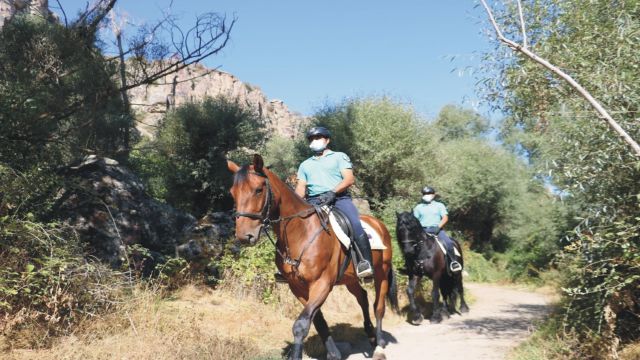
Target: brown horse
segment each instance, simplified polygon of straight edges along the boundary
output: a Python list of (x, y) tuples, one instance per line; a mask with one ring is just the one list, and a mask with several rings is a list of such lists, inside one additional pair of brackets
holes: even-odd
[(306, 202), (272, 172), (263, 166), (263, 159), (255, 154), (252, 165), (240, 167), (229, 160), (228, 167), (235, 175), (231, 191), (236, 207), (236, 238), (240, 243), (254, 245), (262, 232), (267, 232), (266, 227), (272, 224), (276, 237), (276, 265), (287, 280), (292, 292), (305, 307), (293, 325), (294, 345), (289, 355), (289, 359), (302, 359), (303, 339), (307, 336), (312, 320), (327, 350), (327, 359), (341, 359), (341, 355), (330, 334), (328, 326), (320, 309), (334, 286), (343, 284), (357, 299), (364, 317), (364, 330), (375, 349), (373, 358), (385, 359), (383, 349), (386, 344), (382, 334), (382, 320), (385, 313), (385, 295), (393, 307), (397, 311), (397, 290), (395, 276), (392, 267), (392, 247), (390, 234), (382, 222), (370, 216), (361, 216), (381, 237), (386, 249), (373, 251), (375, 278), (374, 282), (376, 295), (374, 303), (376, 326), (375, 331), (369, 315), (367, 292), (361, 286), (352, 266), (348, 267), (342, 276), (338, 276), (348, 253), (314, 207)]

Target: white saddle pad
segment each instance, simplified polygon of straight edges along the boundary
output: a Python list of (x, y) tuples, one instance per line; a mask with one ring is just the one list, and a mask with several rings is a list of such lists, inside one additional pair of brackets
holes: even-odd
[[(439, 238), (435, 237), (437, 243), (445, 255), (447, 254), (447, 252), (444, 246), (441, 242)], [(456, 256), (461, 257), (461, 255), (456, 247), (454, 245), (454, 252)]]
[[(366, 222), (361, 220), (360, 221), (365, 232), (368, 236), (372, 251), (373, 250), (385, 250), (386, 248), (382, 241), (381, 235), (376, 231)], [(329, 221), (332, 228), (334, 232), (342, 244), (349, 249), (351, 240), (344, 232), (338, 223), (335, 217), (331, 211), (329, 214)]]

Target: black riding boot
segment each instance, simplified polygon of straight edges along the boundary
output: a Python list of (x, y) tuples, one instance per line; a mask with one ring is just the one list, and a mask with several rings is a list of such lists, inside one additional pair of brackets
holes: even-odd
[(355, 239), (357, 252), (360, 258), (356, 267), (356, 272), (358, 277), (365, 279), (373, 277), (373, 264), (371, 247), (369, 241), (367, 234), (363, 233)]

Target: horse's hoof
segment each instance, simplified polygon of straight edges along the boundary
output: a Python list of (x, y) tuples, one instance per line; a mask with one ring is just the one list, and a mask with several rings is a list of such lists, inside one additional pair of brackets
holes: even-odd
[(442, 310), (441, 312), (441, 316), (444, 318), (449, 319), (450, 317), (450, 313), (446, 310)]
[(335, 353), (336, 352), (332, 353), (328, 352), (326, 358), (328, 360), (341, 360), (342, 358), (341, 354), (339, 352)]
[(370, 344), (372, 348), (376, 348), (377, 346), (377, 342), (375, 337), (369, 337), (368, 339)]
[(440, 317), (433, 317), (430, 319), (430, 323), (435, 324), (437, 324), (442, 322), (442, 318)]
[(469, 311), (469, 309), (467, 305), (466, 304), (460, 307), (460, 312), (463, 313), (468, 313)]
[(386, 360), (386, 356), (382, 347), (378, 346), (377, 346), (374, 351), (372, 358), (374, 360)]
[(421, 313), (418, 316), (414, 317), (411, 321), (413, 325), (419, 325), (423, 322), (424, 318)]

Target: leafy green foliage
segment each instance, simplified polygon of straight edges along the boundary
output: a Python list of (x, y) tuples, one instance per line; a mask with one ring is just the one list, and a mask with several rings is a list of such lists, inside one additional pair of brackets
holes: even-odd
[[(610, 346), (620, 339), (624, 342), (638, 340), (640, 297), (638, 290), (638, 259), (640, 255), (638, 230), (640, 182), (640, 163), (623, 141), (600, 120), (594, 110), (565, 83), (534, 63), (520, 57), (503, 57), (500, 50), (488, 56), (486, 67), (492, 69), (483, 83), (485, 92), (495, 105), (509, 115), (502, 129), (502, 136), (512, 147), (526, 155), (541, 175), (547, 177), (562, 193), (576, 215), (575, 230), (569, 237), (559, 262), (566, 270), (565, 296), (565, 329), (577, 332), (592, 345), (598, 342)], [(636, 1), (590, 1), (524, 1), (532, 51), (566, 71), (593, 95), (634, 139), (640, 139), (640, 129), (637, 125), (639, 90), (637, 86), (640, 55), (637, 50), (640, 43), (640, 4)], [(516, 34), (518, 27), (514, 10), (506, 7), (498, 17), (506, 28), (507, 34)], [(604, 316), (608, 310), (612, 315)]]
[(538, 271), (546, 268), (557, 251), (567, 218), (564, 208), (534, 175), (524, 162), (509, 151), (488, 140), (489, 122), (474, 112), (451, 105), (444, 107), (434, 122), (427, 122), (407, 107), (385, 98), (353, 100), (338, 106), (324, 108), (314, 118), (314, 123), (326, 125), (333, 133), (331, 148), (348, 153), (353, 160), (358, 189), (373, 205), (374, 210), (389, 224), (395, 224), (395, 211), (410, 211), (420, 199), (420, 189), (428, 184), (437, 188), (441, 200), (448, 206), (451, 222), (447, 229), (457, 231), (457, 237), (468, 241), (472, 249), (483, 252), (489, 258), (495, 252), (507, 252), (509, 267), (514, 277), (537, 275)]
[(428, 154), (427, 147), (430, 143), (426, 130), (426, 123), (410, 108), (386, 98), (376, 99), (369, 99), (349, 101), (342, 105), (325, 108), (314, 116), (314, 123), (324, 125), (332, 131), (331, 148), (348, 154), (353, 162), (357, 181), (357, 186), (372, 203), (372, 208), (379, 208), (384, 201), (395, 196), (409, 196), (420, 188), (421, 172), (415, 167), (422, 162), (416, 160)]
[(140, 143), (141, 150), (135, 151), (133, 164), (150, 186), (152, 193), (170, 204), (199, 216), (212, 209), (227, 209), (232, 206), (228, 192), (231, 178), (226, 165), (226, 156), (228, 152), (259, 147), (264, 142), (263, 122), (257, 115), (233, 101), (223, 97), (205, 99), (199, 103), (188, 103), (169, 113), (159, 126), (157, 137), (151, 144)]
[(56, 24), (52, 24), (36, 17), (21, 16), (6, 24), (0, 31), (0, 156), (0, 160), (16, 169), (24, 170), (36, 164), (53, 166), (79, 157), (89, 152), (115, 156), (122, 139), (120, 132), (124, 124), (122, 108), (113, 79), (115, 67), (104, 59), (91, 42), (80, 33)]
[(276, 269), (274, 261), (275, 253), (274, 245), (265, 239), (253, 247), (244, 247), (240, 249), (239, 253), (232, 251), (227, 251), (225, 255), (215, 264), (220, 268), (225, 269), (223, 274), (224, 282), (239, 282), (243, 286), (252, 290), (265, 302), (274, 302), (273, 293), (276, 285), (273, 275)]

